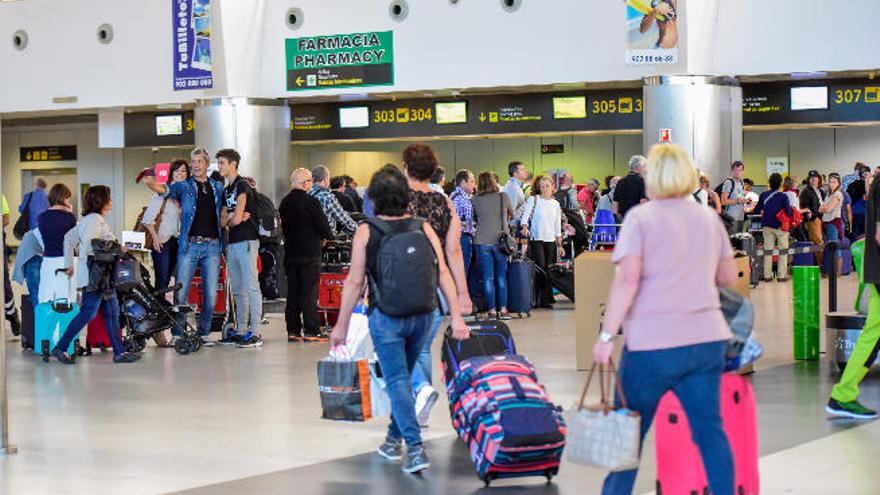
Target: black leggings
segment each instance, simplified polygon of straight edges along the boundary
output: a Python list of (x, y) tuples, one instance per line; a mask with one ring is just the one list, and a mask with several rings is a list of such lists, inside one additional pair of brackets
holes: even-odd
[[(557, 259), (557, 248), (555, 242), (533, 241), (529, 241), (529, 256), (535, 263), (540, 268), (546, 273), (548, 268), (556, 263)], [(536, 303), (538, 307), (545, 306), (553, 303), (552, 286), (547, 278), (539, 274), (536, 274), (535, 285)]]

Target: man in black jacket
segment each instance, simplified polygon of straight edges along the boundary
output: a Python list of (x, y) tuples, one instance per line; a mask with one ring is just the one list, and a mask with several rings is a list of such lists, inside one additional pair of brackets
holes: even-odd
[(307, 169), (299, 168), (294, 171), (291, 177), (292, 189), (281, 201), (279, 212), (285, 244), (285, 256), (284, 260), (288, 289), (285, 315), (289, 341), (321, 341), (327, 339), (321, 330), (317, 307), (318, 289), (321, 265), (321, 240), (333, 238), (333, 234), (319, 201), (306, 193), (312, 188), (312, 175)]

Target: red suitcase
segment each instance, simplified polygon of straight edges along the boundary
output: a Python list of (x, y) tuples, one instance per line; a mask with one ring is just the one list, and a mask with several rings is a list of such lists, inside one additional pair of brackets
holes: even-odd
[[(679, 401), (673, 392), (668, 392), (661, 400), (655, 415), (657, 472), (657, 495), (685, 495), (710, 493), (700, 453), (693, 442), (687, 418)], [(747, 379), (735, 373), (726, 373), (722, 376), (721, 391), (722, 422), (733, 453), (735, 472), (735, 494), (740, 495), (759, 495), (757, 415), (755, 398), (752, 387)]]
[(318, 304), (319, 312), (323, 315), (325, 326), (329, 327), (335, 325), (341, 303), (342, 291), (345, 280), (348, 274), (348, 267), (343, 265), (326, 265), (321, 273), (319, 277)]
[[(87, 326), (86, 349), (93, 349), (97, 348), (104, 352), (112, 348), (107, 329), (103, 311), (99, 310), (95, 318), (90, 321)], [(121, 326), (120, 328), (120, 339), (121, 337)]]
[[(221, 332), (227, 316), (226, 271), (226, 266), (225, 261), (221, 259), (221, 263), (218, 280), (218, 288), (212, 318), (212, 332)], [(188, 304), (197, 306), (200, 312), (203, 305), (203, 281), (199, 270), (197, 269), (191, 283), (190, 290), (188, 296)], [(199, 317), (197, 312), (196, 317)]]

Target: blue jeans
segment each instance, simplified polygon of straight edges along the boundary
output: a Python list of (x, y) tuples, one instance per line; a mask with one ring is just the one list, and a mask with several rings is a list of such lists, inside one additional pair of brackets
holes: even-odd
[(412, 391), (415, 396), (422, 387), (432, 384), (432, 372), (433, 368), (432, 355), (432, 345), (443, 322), (444, 315), (439, 310), (435, 310), (432, 314), (432, 318), (429, 335), (421, 352), (418, 357), (416, 365), (412, 372)]
[(154, 284), (154, 289), (163, 289), (169, 286), (171, 277), (175, 270), (177, 262), (178, 241), (176, 237), (171, 237), (168, 242), (164, 243), (161, 252), (151, 251), (151, 255), (154, 266), (155, 277)]
[(262, 319), (262, 296), (259, 283), (257, 267), (257, 260), (259, 249), (259, 241), (253, 240), (233, 243), (227, 246), (227, 258), (228, 274), (235, 303), (236, 325), (236, 330), (240, 335), (255, 331)]
[(487, 306), (490, 311), (506, 308), (508, 299), (507, 278), (508, 258), (503, 254), (497, 246), (491, 245), (478, 245), (477, 250), (479, 258), (479, 265), (482, 271), (483, 290)]
[[(642, 442), (653, 421), (659, 401), (667, 391), (674, 391), (687, 415), (693, 439), (700, 451), (712, 495), (734, 495), (734, 470), (732, 453), (722, 425), (720, 410), (720, 383), (726, 343), (722, 341), (660, 350), (634, 352), (624, 349), (620, 365), (620, 377), (629, 408), (640, 413)], [(609, 473), (604, 483), (602, 495), (631, 495), (638, 469)]]
[(394, 439), (403, 439), (409, 448), (421, 445), (420, 427), (416, 417), (412, 392), (410, 374), (413, 370), (429, 336), (431, 324), (435, 313), (430, 313), (402, 318), (396, 318), (385, 315), (375, 307), (369, 317), (369, 327), (371, 336), (382, 372), (385, 378), (392, 410), (391, 419), (388, 429), (388, 437)]
[[(180, 253), (177, 264), (177, 281), (182, 285), (176, 296), (177, 304), (188, 304), (188, 298), (195, 269), (199, 268), (203, 284), (202, 294), (203, 298), (198, 324), (200, 336), (208, 336), (211, 331), (212, 318), (217, 296), (221, 250), (219, 241), (215, 240), (206, 243), (189, 243), (186, 252)], [(179, 324), (172, 329), (173, 335), (180, 335), (185, 326), (182, 320), (186, 315), (179, 315)]]
[(472, 263), (474, 254), (473, 235), (462, 233), (460, 239), (464, 264), (464, 271), (466, 278), (472, 265)]
[(29, 298), (33, 306), (36, 306), (39, 302), (39, 289), (41, 274), (42, 256), (34, 256), (24, 264), (23, 269), (25, 279), (29, 294)]
[(82, 292), (82, 303), (79, 313), (73, 318), (57, 344), (55, 349), (67, 350), (72, 342), (89, 322), (96, 317), (99, 309), (103, 309), (103, 313), (107, 332), (112, 346), (114, 355), (119, 355), (125, 353), (125, 348), (120, 336), (119, 321), (119, 308), (118, 301), (115, 295), (105, 300), (100, 292)]

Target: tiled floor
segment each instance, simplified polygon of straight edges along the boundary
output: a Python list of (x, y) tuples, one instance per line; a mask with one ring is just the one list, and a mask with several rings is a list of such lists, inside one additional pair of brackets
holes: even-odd
[[(321, 421), (316, 386), (315, 362), (326, 352), (326, 345), (284, 343), (280, 317), (274, 317), (265, 331), (266, 345), (256, 350), (212, 348), (191, 356), (178, 356), (172, 350), (150, 348), (142, 363), (114, 367), (107, 356), (94, 356), (70, 368), (54, 363), (46, 365), (20, 353), (11, 342), (8, 354), (12, 437), (21, 453), (0, 459), (0, 494), (71, 494), (164, 493), (188, 490), (209, 494), (242, 493), (474, 493), (482, 490), (462, 447), (452, 433), (444, 400), (438, 404), (427, 432), (434, 468), (425, 479), (408, 477), (369, 454), (384, 436), (384, 422), (378, 419), (358, 425)], [(758, 315), (757, 331), (767, 350), (755, 376), (761, 424), (763, 493), (841, 493), (857, 495), (878, 493), (871, 476), (880, 444), (880, 424), (828, 423), (821, 409), (833, 376), (819, 363), (791, 363), (791, 290), (788, 284), (764, 284), (754, 292)], [(570, 409), (582, 385), (583, 374), (574, 371), (573, 310), (562, 304), (556, 312), (536, 311), (530, 320), (514, 321), (511, 325), (521, 352), (531, 358), (554, 400)], [(536, 480), (499, 482), (493, 493), (597, 493), (602, 472), (565, 464), (558, 479), (549, 487)], [(653, 445), (649, 440), (638, 485), (641, 494), (653, 488)], [(880, 378), (871, 377), (865, 391), (866, 402), (880, 406)], [(846, 302), (855, 290), (852, 277), (842, 283), (841, 300)]]

